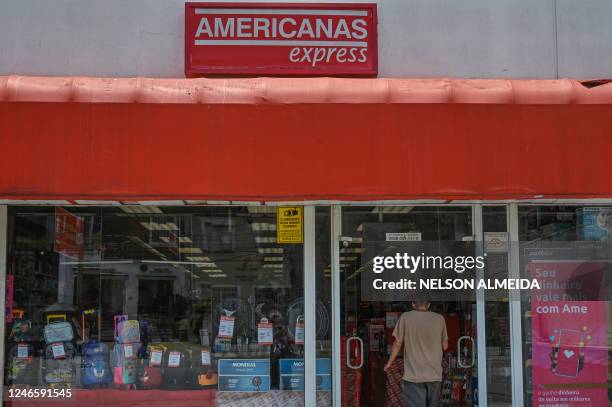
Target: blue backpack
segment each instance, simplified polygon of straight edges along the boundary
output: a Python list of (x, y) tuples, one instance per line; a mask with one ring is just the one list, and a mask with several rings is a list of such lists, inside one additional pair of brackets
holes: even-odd
[(108, 346), (100, 341), (91, 340), (84, 343), (82, 347), (81, 374), (81, 381), (83, 386), (88, 387), (107, 384), (113, 382), (113, 373), (110, 364), (110, 354)]

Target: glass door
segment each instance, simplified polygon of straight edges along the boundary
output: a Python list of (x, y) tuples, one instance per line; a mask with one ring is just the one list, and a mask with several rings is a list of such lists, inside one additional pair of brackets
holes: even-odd
[[(457, 295), (422, 297), (412, 297), (407, 290), (397, 288), (401, 282), (401, 271), (406, 272), (405, 254), (413, 259), (435, 253), (461, 253), (476, 249), (472, 206), (344, 206), (342, 210), (338, 249), (340, 365), (340, 398), (342, 406), (404, 406), (403, 378), (415, 384), (408, 397), (436, 397), (442, 406), (477, 406), (477, 305), (474, 294), (463, 297)], [(396, 341), (404, 342), (396, 358), (389, 364)], [(371, 288), (382, 283), (376, 279), (397, 284), (381, 289)], [(424, 336), (414, 332), (414, 326), (427, 332)]]

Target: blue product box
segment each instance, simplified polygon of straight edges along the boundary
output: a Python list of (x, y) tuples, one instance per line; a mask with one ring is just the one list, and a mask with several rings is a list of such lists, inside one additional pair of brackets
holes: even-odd
[[(280, 388), (282, 390), (304, 390), (304, 359), (280, 359), (279, 362)], [(331, 358), (317, 358), (316, 365), (316, 382), (317, 390), (331, 390)]]
[(577, 210), (578, 236), (578, 240), (595, 241), (611, 240), (612, 235), (612, 208), (606, 207), (585, 207)]
[(218, 387), (219, 391), (265, 392), (270, 390), (270, 363), (269, 359), (220, 359), (218, 363), (218, 374), (219, 378)]

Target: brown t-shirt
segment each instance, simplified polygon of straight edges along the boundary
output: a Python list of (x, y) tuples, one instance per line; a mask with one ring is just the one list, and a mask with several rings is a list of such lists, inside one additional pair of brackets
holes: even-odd
[(400, 344), (404, 343), (404, 372), (403, 379), (415, 383), (442, 381), (442, 358), (443, 354), (442, 341), (448, 339), (445, 321), (441, 315), (430, 311), (411, 311), (402, 314), (394, 330), (393, 335)]

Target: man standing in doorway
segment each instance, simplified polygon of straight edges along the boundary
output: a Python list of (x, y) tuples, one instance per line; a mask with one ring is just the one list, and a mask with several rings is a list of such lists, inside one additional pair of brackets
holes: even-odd
[(393, 332), (395, 339), (390, 357), (383, 370), (388, 371), (404, 345), (404, 355), (403, 394), (406, 407), (438, 407), (442, 375), (442, 361), (443, 353), (448, 347), (448, 336), (444, 318), (439, 314), (429, 311), (430, 303), (426, 301), (416, 301), (412, 303), (413, 310), (402, 314)]

